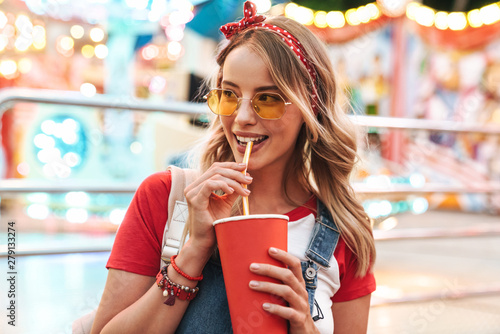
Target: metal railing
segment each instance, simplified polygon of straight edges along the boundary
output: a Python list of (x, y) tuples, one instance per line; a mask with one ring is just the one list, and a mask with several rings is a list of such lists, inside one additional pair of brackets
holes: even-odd
[[(172, 101), (160, 103), (130, 98), (122, 98), (100, 94), (88, 97), (76, 91), (43, 90), (26, 88), (5, 88), (0, 90), (0, 112), (12, 105), (20, 102), (92, 107), (107, 109), (116, 109), (134, 111), (159, 112), (197, 116), (209, 112), (208, 107), (204, 104)], [(481, 133), (489, 135), (500, 135), (500, 129), (496, 127), (480, 125), (470, 125), (449, 121), (436, 121), (419, 119), (393, 118), (373, 116), (350, 115), (353, 122), (365, 127), (407, 130), (419, 130), (462, 133)], [(55, 182), (27, 180), (1, 180), (0, 193), (48, 192), (53, 193), (71, 191), (103, 192), (110, 193), (121, 193), (134, 192), (139, 184), (127, 183), (118, 184), (108, 183), (91, 184), (74, 181)], [(416, 188), (405, 185), (393, 185), (389, 187), (377, 188), (370, 187), (364, 184), (353, 184), (357, 192), (370, 195), (444, 193), (500, 193), (500, 184), (487, 183), (472, 187), (431, 184), (426, 184), (422, 187)]]
[(117, 96), (111, 96), (103, 94), (96, 94), (92, 97), (88, 97), (76, 91), (66, 91), (20, 88), (5, 88), (0, 90), (0, 112), (14, 104), (19, 102), (38, 103), (73, 106), (79, 106), (114, 109), (127, 110), (133, 111), (160, 112), (179, 114), (203, 114), (209, 111), (205, 104), (170, 101), (161, 103), (131, 98), (124, 98)]
[[(135, 111), (158, 112), (193, 115), (205, 114), (209, 112), (208, 108), (205, 104), (186, 102), (181, 102), (171, 101), (160, 103), (131, 98), (123, 98), (101, 94), (97, 94), (91, 97), (86, 97), (79, 92), (73, 91), (44, 90), (24, 88), (5, 88), (0, 90), (0, 112), (14, 103), (25, 102), (52, 104), (117, 109)], [(500, 131), (499, 127), (489, 125), (473, 124), (464, 124), (460, 122), (448, 121), (440, 121), (420, 119), (400, 118), (358, 115), (351, 115), (350, 118), (356, 123), (361, 126), (367, 127), (408, 130), (421, 130), (443, 132), (468, 133), (480, 133), (490, 135), (500, 135)]]

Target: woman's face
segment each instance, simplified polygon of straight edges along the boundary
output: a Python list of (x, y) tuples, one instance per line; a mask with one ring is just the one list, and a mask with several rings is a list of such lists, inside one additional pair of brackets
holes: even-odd
[(221, 88), (231, 90), (238, 96), (248, 100), (242, 100), (239, 109), (230, 116), (219, 116), (227, 139), (237, 162), (242, 162), (246, 146), (246, 141), (250, 140), (254, 141), (252, 152), (248, 169), (254, 171), (266, 168), (274, 172), (283, 171), (292, 154), (303, 120), (302, 114), (296, 106), (292, 104), (286, 106), (286, 113), (278, 120), (267, 120), (260, 118), (252, 108), (249, 99), (253, 98), (257, 92), (272, 92), (279, 93), (288, 103), (289, 101), (278, 89), (273, 81), (269, 72), (261, 58), (244, 45), (230, 52), (224, 63)]

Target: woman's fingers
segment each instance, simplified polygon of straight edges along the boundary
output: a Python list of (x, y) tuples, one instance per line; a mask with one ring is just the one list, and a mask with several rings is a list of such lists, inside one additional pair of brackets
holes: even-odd
[(246, 166), (245, 164), (232, 162), (225, 162), (221, 163), (215, 163), (204, 173), (196, 180), (192, 184), (188, 186), (188, 188), (191, 186), (195, 187), (206, 180), (211, 178), (215, 175), (219, 175), (244, 182), (244, 176), (242, 172), (245, 170)]
[(253, 289), (257, 291), (263, 292), (278, 296), (282, 298), (288, 302), (291, 306), (296, 307), (306, 306), (307, 300), (303, 303), (304, 299), (300, 294), (291, 287), (289, 285), (269, 282), (261, 281), (256, 281), (252, 280), (254, 281), (250, 281), (249, 286)]
[(297, 279), (304, 285), (305, 285), (302, 274), (302, 269), (300, 260), (296, 257), (285, 251), (272, 247), (269, 250), (269, 255), (275, 259), (285, 264), (292, 272)]
[(280, 316), (288, 320), (293, 324), (302, 324), (310, 314), (307, 296), (305, 298), (301, 296), (289, 286), (287, 285), (275, 283), (258, 281), (251, 281), (249, 285), (253, 290), (266, 293), (280, 297), (288, 302), (289, 306), (285, 306), (273, 303), (266, 303), (261, 306), (269, 312)]
[(242, 173), (245, 167), (245, 165), (234, 163), (221, 163), (219, 164), (215, 164), (205, 173), (198, 179), (186, 188), (185, 191), (186, 198), (194, 198), (199, 195), (205, 198), (209, 197), (211, 193), (220, 190), (227, 194), (232, 194), (235, 192), (242, 196), (248, 196), (249, 192), (241, 184), (249, 184), (253, 181), (251, 177)]
[(290, 285), (295, 285), (293, 288), (303, 290), (305, 283), (302, 274), (301, 262), (298, 258), (285, 251), (272, 247), (269, 250), (270, 256), (284, 264), (288, 268), (284, 268), (267, 264), (252, 264), (250, 268), (256, 274), (267, 276), (280, 280), (284, 283)]
[(308, 296), (302, 274), (300, 260), (294, 256), (282, 250), (271, 248), (269, 254), (276, 259), (288, 266), (285, 268), (269, 264), (255, 263), (251, 264), (250, 269), (253, 273), (277, 279), (284, 284), (261, 281), (250, 281), (249, 286), (254, 290), (271, 294), (281, 297), (289, 303), (289, 306), (284, 306), (268, 303), (262, 307), (270, 313), (276, 314), (294, 323), (299, 324), (306, 319), (309, 314)]
[(256, 274), (273, 278), (283, 282), (283, 284), (279, 284), (266, 282), (252, 282), (251, 287), (257, 290), (272, 293), (282, 297), (291, 304), (305, 299), (307, 302), (307, 292), (305, 289), (305, 283), (302, 276), (302, 271), (300, 261), (298, 258), (282, 250), (274, 248), (270, 248), (269, 253), (272, 257), (288, 266), (285, 268), (269, 264), (258, 263), (252, 263), (250, 267), (251, 271)]
[(268, 312), (279, 316), (287, 320), (292, 324), (301, 324), (305, 323), (307, 315), (292, 308), (276, 304), (268, 303), (264, 303), (262, 307)]

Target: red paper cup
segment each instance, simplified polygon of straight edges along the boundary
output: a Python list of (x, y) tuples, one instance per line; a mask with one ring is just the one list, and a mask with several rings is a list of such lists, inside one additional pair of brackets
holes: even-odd
[(280, 281), (264, 276), (253, 274), (249, 268), (251, 263), (267, 263), (283, 267), (283, 263), (272, 258), (268, 253), (269, 248), (273, 247), (287, 251), (288, 217), (283, 215), (262, 214), (258, 215), (237, 216), (218, 220), (213, 223), (215, 229), (220, 255), (232, 325), (234, 334), (269, 333), (287, 333), (288, 324), (286, 320), (278, 316), (270, 314), (262, 309), (262, 304), (266, 302), (277, 304), (286, 305), (282, 298), (261, 292), (255, 291), (249, 288), (249, 281), (254, 280), (281, 283)]

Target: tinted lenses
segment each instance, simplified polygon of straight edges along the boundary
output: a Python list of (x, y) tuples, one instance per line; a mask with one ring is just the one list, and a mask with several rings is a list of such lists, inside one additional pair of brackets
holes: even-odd
[[(264, 92), (258, 92), (251, 100), (252, 107), (259, 117), (266, 119), (278, 119), (282, 117), (285, 112), (285, 107), (287, 103), (285, 101), (278, 93)], [(214, 89), (205, 96), (209, 107), (212, 112), (218, 115), (229, 116), (231, 115), (239, 108), (242, 98), (238, 98), (235, 93), (229, 90), (219, 89)]]

